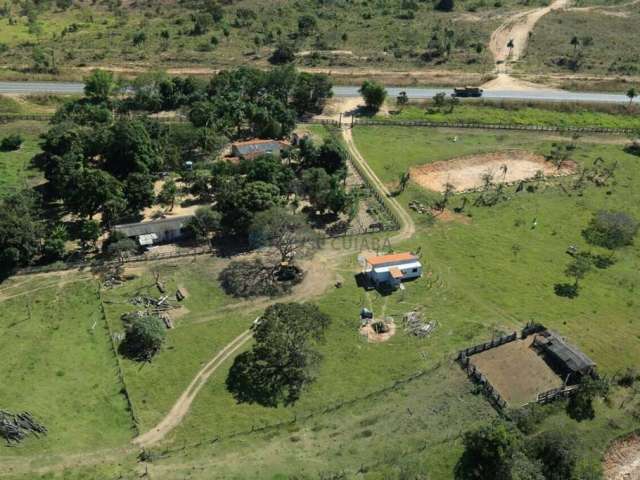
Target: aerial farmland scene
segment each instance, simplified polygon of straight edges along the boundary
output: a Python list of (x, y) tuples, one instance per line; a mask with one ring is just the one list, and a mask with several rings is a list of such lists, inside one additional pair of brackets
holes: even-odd
[(245, 480), (640, 480), (640, 1), (627, 0), (7, 0), (0, 3), (0, 480)]

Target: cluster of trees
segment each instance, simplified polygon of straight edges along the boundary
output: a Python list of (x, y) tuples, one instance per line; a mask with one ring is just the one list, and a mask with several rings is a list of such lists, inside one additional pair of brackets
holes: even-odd
[(322, 357), (317, 350), (317, 345), (323, 341), (325, 332), (330, 324), (330, 318), (313, 304), (279, 303), (269, 307), (253, 327), (255, 342), (251, 350), (241, 354), (236, 358), (229, 372), (226, 382), (227, 388), (239, 403), (257, 403), (264, 406), (275, 407), (281, 404), (290, 405), (297, 401), (306, 387), (313, 382), (315, 373)]
[(291, 65), (266, 71), (243, 67), (230, 71), (221, 72), (212, 79), (206, 90), (206, 98), (190, 105), (189, 118), (196, 127), (212, 128), (230, 138), (240, 138), (250, 136), (266, 138), (281, 138), (287, 136), (293, 131), (297, 117), (307, 114), (320, 113), (324, 107), (326, 100), (332, 96), (332, 84), (327, 76), (297, 72)]
[[(582, 232), (583, 236), (590, 244), (608, 249), (612, 251), (632, 244), (639, 229), (640, 225), (633, 217), (623, 212), (599, 211), (592, 218), (587, 227)], [(594, 254), (590, 252), (571, 252), (572, 258), (564, 272), (566, 276), (573, 279), (575, 283), (559, 283), (554, 285), (555, 293), (560, 296), (571, 298), (577, 297), (579, 293), (579, 282), (595, 267), (601, 269), (607, 268), (615, 262), (613, 252), (609, 255)]]
[(463, 455), (457, 465), (455, 474), (457, 480), (561, 480), (596, 479), (602, 476), (601, 465), (581, 462), (578, 453), (578, 440), (576, 436), (561, 430), (545, 431), (527, 438), (513, 423), (502, 420), (497, 420), (491, 424), (465, 434), (463, 441), (465, 449)]
[[(207, 238), (222, 226), (231, 233), (246, 235), (254, 214), (288, 202), (292, 196), (308, 198), (316, 211), (337, 213), (347, 210), (350, 200), (344, 189), (346, 154), (338, 144), (330, 142), (317, 147), (309, 141), (284, 164), (279, 158), (266, 157), (237, 166), (215, 161), (220, 150), (229, 140), (253, 136), (279, 138), (290, 134), (299, 115), (320, 111), (331, 94), (331, 84), (326, 76), (300, 73), (288, 66), (265, 72), (248, 68), (222, 72), (207, 83), (189, 78), (172, 78), (159, 74), (145, 75), (135, 81), (130, 95), (124, 95), (112, 74), (98, 70), (85, 79), (85, 97), (65, 103), (52, 117), (50, 130), (41, 136), (41, 152), (33, 159), (48, 181), (42, 190), (43, 199), (24, 194), (28, 201), (12, 197), (5, 199), (4, 228), (2, 263), (8, 269), (29, 264), (36, 259), (55, 260), (65, 255), (64, 246), (71, 236), (61, 223), (50, 217), (51, 226), (41, 220), (44, 205), (57, 207), (47, 213), (74, 214), (80, 219), (73, 233), (85, 247), (93, 246), (101, 231), (125, 220), (137, 221), (142, 210), (156, 203), (172, 208), (179, 190), (174, 181), (168, 180), (158, 196), (154, 190), (154, 182), (161, 172), (176, 171), (183, 173), (189, 190), (217, 205), (216, 209), (202, 208), (188, 227), (196, 237)], [(144, 113), (165, 110), (183, 109), (188, 112), (191, 123), (170, 124), (157, 122)], [(7, 150), (19, 147), (21, 137), (6, 137), (0, 147)], [(195, 164), (195, 172), (183, 169), (187, 159)], [(115, 250), (125, 245), (125, 239), (114, 239)], [(213, 165), (210, 169), (200, 167), (206, 163)], [(99, 214), (100, 224), (92, 220)], [(136, 110), (136, 115), (121, 115)]]

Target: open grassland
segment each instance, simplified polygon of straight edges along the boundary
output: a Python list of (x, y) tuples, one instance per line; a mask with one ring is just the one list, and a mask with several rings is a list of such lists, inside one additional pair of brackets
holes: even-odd
[[(492, 30), (499, 25), (501, 14), (525, 7), (518, 1), (487, 2), (474, 0), (459, 3), (455, 12), (435, 12), (431, 3), (394, 0), (374, 5), (364, 2), (337, 1), (319, 3), (314, 0), (266, 2), (255, 0), (242, 0), (224, 6), (221, 18), (214, 22), (210, 14), (205, 21), (203, 9), (180, 2), (165, 2), (160, 6), (139, 3), (110, 10), (103, 5), (82, 2), (67, 10), (50, 9), (42, 11), (31, 25), (16, 5), (0, 22), (0, 42), (5, 46), (1, 56), (3, 63), (19, 67), (29, 67), (34, 45), (40, 45), (57, 67), (109, 64), (125, 66), (220, 66), (259, 62), (263, 64), (280, 41), (294, 44), (299, 53), (298, 64), (310, 66), (365, 66), (371, 68), (419, 67), (452, 68), (486, 71), (491, 68), (491, 55), (485, 48)], [(440, 42), (448, 42), (452, 45), (447, 54), (427, 61), (421, 59), (433, 34), (438, 34)], [(299, 18), (306, 15), (316, 20), (314, 26), (298, 28)], [(200, 28), (194, 28), (197, 18)]]
[(464, 102), (451, 112), (447, 112), (447, 108), (437, 109), (428, 104), (419, 106), (411, 105), (403, 108), (390, 116), (377, 115), (376, 120), (413, 120), (435, 122), (485, 124), (507, 124), (564, 127), (595, 127), (640, 129), (640, 117), (637, 106), (630, 107), (616, 106), (609, 107), (613, 112), (599, 111), (582, 105), (560, 105), (556, 108), (542, 108), (519, 104), (511, 104), (507, 102), (494, 106), (490, 103)]
[(221, 268), (221, 261), (200, 256), (194, 259), (180, 262), (157, 263), (153, 266), (136, 267), (127, 271), (137, 277), (124, 285), (103, 292), (105, 308), (114, 332), (124, 332), (124, 326), (120, 318), (121, 314), (141, 310), (129, 302), (133, 296), (140, 295), (161, 296), (155, 285), (155, 274), (158, 273), (167, 290), (171, 301), (175, 301), (173, 295), (179, 286), (187, 295), (179, 310), (173, 312), (175, 329), (168, 331), (167, 344), (151, 363), (145, 364), (124, 359), (122, 363), (127, 384), (141, 432), (151, 429), (167, 414), (173, 404), (187, 387), (197, 372), (227, 344), (248, 327), (257, 314), (247, 304), (238, 309), (238, 301), (224, 295), (218, 284), (217, 276)]
[[(521, 61), (517, 69), (531, 73), (538, 73), (542, 71), (585, 74), (639, 75), (640, 46), (634, 33), (640, 20), (640, 6), (636, 3), (630, 6), (623, 6), (598, 10), (576, 11), (555, 11), (542, 18), (537, 25), (529, 42), (525, 57)], [(575, 35), (579, 39), (579, 45), (575, 46), (570, 43)], [(578, 58), (577, 66), (573, 67), (571, 61)]]
[[(574, 244), (582, 250), (599, 251), (587, 245), (581, 234), (592, 214), (601, 209), (626, 211), (638, 218), (640, 214), (636, 185), (640, 182), (640, 167), (636, 157), (623, 152), (622, 145), (598, 145), (579, 142), (571, 158), (583, 166), (590, 166), (598, 156), (609, 162), (618, 161), (615, 179), (609, 187), (588, 187), (582, 195), (569, 195), (553, 185), (534, 193), (514, 194), (515, 187), (508, 187), (510, 199), (493, 207), (468, 207), (466, 212), (471, 218), (469, 224), (454, 222), (425, 228), (416, 242), (423, 246), (425, 258), (448, 271), (447, 282), (474, 301), (494, 308), (498, 318), (509, 318), (520, 324), (533, 320), (557, 330), (579, 346), (597, 362), (602, 372), (611, 374), (625, 367), (631, 367), (640, 353), (640, 337), (637, 333), (634, 293), (638, 282), (636, 272), (640, 264), (639, 245), (628, 247), (616, 253), (617, 263), (607, 270), (595, 270), (584, 281), (582, 293), (572, 301), (554, 295), (553, 284), (566, 281), (562, 271), (570, 258), (565, 253), (567, 246)], [(458, 131), (458, 142), (449, 140), (454, 132), (412, 128), (390, 130), (384, 136), (376, 129), (357, 127), (354, 132), (359, 148), (382, 179), (388, 182), (397, 181), (398, 175), (410, 166), (443, 160), (475, 151), (500, 150), (516, 143), (522, 148), (547, 153), (551, 145), (535, 135)], [(398, 197), (401, 202), (433, 198), (433, 194), (413, 185)], [(425, 216), (413, 212), (417, 222), (426, 226)], [(448, 148), (439, 150), (428, 144), (437, 141)], [(451, 207), (460, 205), (463, 198), (454, 196)], [(395, 151), (394, 161), (389, 159), (388, 151)], [(570, 176), (561, 182), (572, 182)]]
[(11, 134), (18, 134), (22, 136), (24, 141), (19, 150), (7, 152), (0, 152), (0, 197), (4, 196), (13, 192), (36, 185), (42, 181), (42, 173), (31, 166), (31, 160), (35, 154), (40, 151), (39, 142), (39, 135), (47, 130), (47, 125), (42, 122), (21, 121), (4, 124), (0, 124), (0, 139)]
[(19, 277), (3, 284), (0, 293), (0, 347), (3, 357), (0, 367), (2, 386), (0, 390), (0, 408), (15, 412), (29, 411), (49, 429), (49, 435), (38, 439), (32, 437), (16, 448), (0, 448), (0, 458), (7, 460), (15, 456), (76, 453), (120, 445), (132, 437), (133, 431), (131, 419), (121, 389), (107, 327), (101, 312), (96, 283), (86, 275), (70, 274), (62, 277), (54, 276), (27, 278)]

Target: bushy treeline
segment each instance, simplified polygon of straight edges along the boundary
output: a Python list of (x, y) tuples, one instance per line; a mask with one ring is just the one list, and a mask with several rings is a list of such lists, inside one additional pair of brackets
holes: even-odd
[[(8, 270), (33, 263), (37, 259), (55, 260), (64, 257), (66, 240), (79, 239), (83, 247), (93, 245), (102, 232), (119, 223), (138, 220), (143, 210), (157, 203), (172, 208), (179, 193), (192, 193), (212, 207), (200, 212), (199, 219), (216, 218), (215, 222), (207, 221), (207, 228), (192, 224), (195, 236), (209, 236), (212, 224), (227, 234), (245, 235), (254, 214), (278, 205), (298, 204), (301, 199), (308, 200), (313, 213), (339, 213), (347, 210), (351, 201), (344, 188), (346, 152), (333, 140), (318, 147), (308, 140), (284, 153), (285, 159), (269, 156), (234, 164), (218, 159), (221, 150), (229, 141), (254, 137), (280, 139), (289, 137), (301, 115), (320, 111), (331, 94), (331, 84), (326, 76), (301, 73), (292, 68), (283, 67), (264, 72), (256, 69), (244, 68), (222, 72), (206, 82), (190, 78), (169, 77), (161, 74), (145, 75), (135, 81), (130, 89), (121, 90), (111, 73), (96, 70), (85, 80), (85, 97), (64, 104), (53, 117), (50, 130), (41, 136), (41, 152), (34, 159), (34, 164), (42, 170), (47, 181), (37, 196), (27, 192), (6, 199), (0, 224), (0, 247), (3, 251), (2, 263)], [(189, 122), (160, 122), (148, 113), (178, 109), (188, 116)], [(158, 196), (153, 183), (168, 173), (183, 180), (179, 188), (173, 180), (167, 181)], [(69, 213), (74, 219), (71, 226), (61, 220)]]

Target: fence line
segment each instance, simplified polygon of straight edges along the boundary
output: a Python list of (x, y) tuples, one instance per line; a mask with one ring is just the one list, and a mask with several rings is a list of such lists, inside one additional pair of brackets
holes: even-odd
[(565, 386), (557, 388), (552, 389), (538, 394), (536, 402), (542, 404), (549, 403), (559, 398), (567, 398), (571, 396), (576, 393), (579, 388), (579, 385), (574, 385), (570, 386)]
[(100, 312), (106, 328), (110, 344), (115, 360), (118, 374), (118, 378), (122, 386), (121, 392), (125, 398), (133, 423), (134, 429), (137, 436), (141, 433), (139, 428), (140, 422), (135, 410), (131, 396), (129, 393), (127, 384), (125, 380), (125, 376), (121, 361), (118, 353), (117, 346), (113, 331), (109, 320), (106, 313), (102, 296), (102, 291), (100, 285), (97, 288), (97, 294), (100, 305)]
[(513, 332), (512, 334), (499, 337), (487, 342), (473, 346), (463, 350), (459, 351), (457, 358), (461, 361), (465, 357), (467, 357), (505, 344), (514, 341), (518, 338), (517, 332)]
[(374, 126), (408, 126), (438, 128), (488, 129), (499, 130), (520, 130), (529, 131), (552, 132), (591, 133), (596, 133), (617, 135), (624, 134), (635, 134), (640, 132), (640, 127), (636, 128), (618, 128), (591, 126), (565, 126), (527, 125), (503, 123), (486, 123), (464, 122), (437, 122), (418, 120), (393, 120), (353, 119), (353, 125)]

